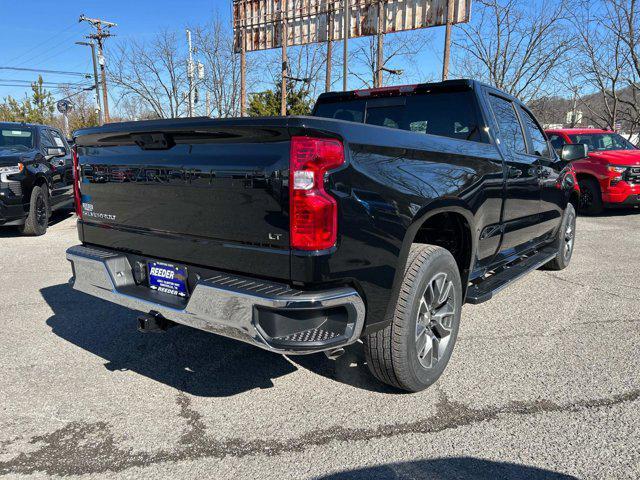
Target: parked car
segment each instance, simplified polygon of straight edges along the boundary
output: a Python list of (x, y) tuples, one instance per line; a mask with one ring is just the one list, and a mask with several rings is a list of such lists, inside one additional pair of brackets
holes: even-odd
[(408, 391), (418, 391), (434, 383), (446, 367), (456, 341), (463, 303), (482, 303), (515, 280), (538, 267), (561, 271), (569, 264), (574, 249), (576, 190), (569, 162), (586, 154), (583, 145), (566, 145), (558, 158), (531, 112), (513, 97), (469, 79), (438, 83), (321, 95), (311, 117), (159, 120), (113, 124), (77, 131), (75, 168), (80, 244), (66, 251), (73, 268), (73, 289), (143, 312), (138, 318), (141, 331), (159, 331), (176, 322), (237, 339), (282, 354), (326, 353), (331, 358), (341, 354), (344, 347), (362, 339), (370, 371), (381, 381)]
[(64, 137), (59, 130), (48, 126), (22, 123), (5, 122), (0, 124), (0, 225), (19, 227), (22, 233), (30, 235), (41, 235), (46, 232), (52, 211), (59, 208), (71, 207), (73, 203), (73, 176), (71, 151)]
[(581, 193), (579, 210), (587, 214), (597, 214), (602, 212), (605, 207), (623, 207), (640, 206), (640, 150), (620, 135), (612, 131), (596, 129), (557, 129), (546, 131), (554, 148), (559, 149), (568, 144), (585, 144), (588, 149), (588, 157), (573, 163), (579, 182)]

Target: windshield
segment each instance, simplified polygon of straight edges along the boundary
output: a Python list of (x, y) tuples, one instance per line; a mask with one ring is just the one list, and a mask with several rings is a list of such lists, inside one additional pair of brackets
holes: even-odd
[(0, 127), (0, 149), (7, 149), (19, 151), (24, 151), (32, 149), (34, 146), (33, 134), (30, 129), (15, 127), (4, 128)]
[(587, 145), (589, 151), (629, 150), (635, 149), (634, 146), (620, 135), (615, 133), (590, 133), (588, 134), (582, 134), (568, 135), (572, 142), (572, 143), (583, 144)]

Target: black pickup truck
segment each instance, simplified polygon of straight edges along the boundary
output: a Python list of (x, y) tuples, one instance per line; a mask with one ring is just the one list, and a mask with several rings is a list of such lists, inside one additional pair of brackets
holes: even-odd
[(66, 140), (59, 130), (43, 125), (8, 122), (0, 123), (0, 226), (16, 226), (26, 235), (41, 235), (46, 232), (50, 216), (53, 210), (64, 207), (71, 207), (74, 199), (73, 188), (73, 172), (71, 151)]
[(455, 345), (463, 303), (482, 303), (511, 282), (535, 268), (564, 269), (573, 252), (578, 189), (569, 161), (586, 155), (582, 146), (568, 144), (557, 157), (530, 111), (516, 99), (476, 81), (460, 80), (438, 83), (321, 95), (310, 117), (163, 120), (113, 124), (76, 132), (77, 155), (75, 159), (78, 229), (82, 244), (68, 249), (75, 289), (142, 312), (138, 318), (141, 331), (160, 331), (175, 322), (241, 340), (280, 354), (325, 353), (333, 359), (346, 345), (362, 340), (370, 370), (380, 381), (414, 392), (431, 385), (443, 372)]

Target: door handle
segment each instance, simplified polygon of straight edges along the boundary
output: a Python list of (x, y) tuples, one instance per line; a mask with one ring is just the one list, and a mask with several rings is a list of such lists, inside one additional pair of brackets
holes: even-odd
[(539, 166), (538, 166), (536, 170), (537, 174), (540, 178), (546, 178), (550, 177), (551, 174), (549, 170), (546, 168)]
[(507, 170), (508, 178), (518, 178), (522, 176), (522, 170), (517, 168), (512, 167), (508, 167), (508, 172)]

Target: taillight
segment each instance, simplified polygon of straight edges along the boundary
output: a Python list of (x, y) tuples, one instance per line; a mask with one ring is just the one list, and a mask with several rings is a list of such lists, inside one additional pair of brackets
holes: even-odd
[(77, 147), (73, 145), (72, 149), (73, 165), (73, 184), (75, 204), (75, 212), (79, 219), (82, 219), (82, 208), (80, 188), (80, 183), (81, 179), (80, 170), (77, 151)]
[(335, 245), (337, 238), (337, 201), (324, 190), (324, 177), (326, 172), (341, 166), (344, 162), (344, 148), (340, 140), (295, 136), (291, 140), (290, 173), (289, 179), (290, 197), (290, 248), (310, 251), (328, 249)]

